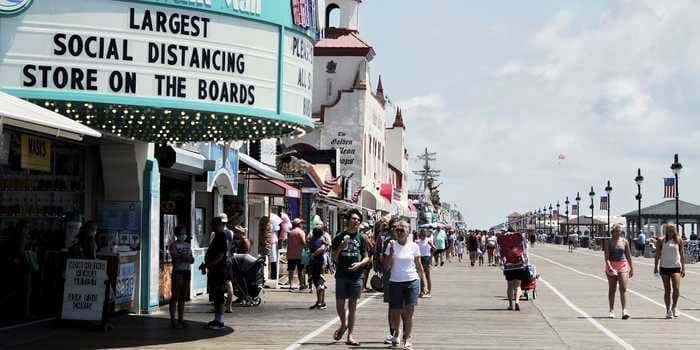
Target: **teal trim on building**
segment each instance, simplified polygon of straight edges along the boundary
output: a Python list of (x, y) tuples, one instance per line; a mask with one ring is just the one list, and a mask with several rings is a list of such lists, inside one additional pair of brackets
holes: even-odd
[(285, 27), (279, 27), (278, 59), (278, 73), (277, 96), (277, 113), (282, 115), (283, 109), (283, 101), (284, 103), (283, 94), (284, 96), (283, 90), (284, 82), (285, 60), (284, 52), (285, 46)]
[[(140, 291), (140, 303), (142, 311), (149, 312), (156, 310), (159, 306), (159, 258), (159, 246), (158, 242), (160, 233), (159, 231), (160, 221), (160, 177), (159, 168), (157, 160), (147, 160), (143, 176), (143, 223), (141, 236)], [(155, 238), (156, 244), (153, 244)]]
[[(297, 124), (306, 128), (313, 128), (313, 122), (310, 118), (296, 116), (283, 113), (278, 114), (271, 111), (234, 106), (186, 101), (142, 97), (102, 95), (85, 93), (73, 92), (31, 90), (7, 88), (0, 88), (1, 91), (17, 97), (32, 99), (60, 101), (69, 101), (99, 103), (134, 106), (140, 106), (149, 107), (157, 109), (179, 109), (255, 117)], [(281, 89), (282, 84), (278, 84), (278, 89)]]

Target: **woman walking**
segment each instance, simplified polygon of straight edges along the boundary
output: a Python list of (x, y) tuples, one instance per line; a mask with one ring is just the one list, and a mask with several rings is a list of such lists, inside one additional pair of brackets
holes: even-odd
[[(677, 305), (680, 294), (680, 288), (681, 278), (685, 277), (684, 249), (682, 240), (677, 233), (675, 225), (667, 225), (664, 226), (664, 237), (657, 243), (662, 247), (657, 247), (656, 251), (654, 272), (656, 275), (660, 274), (663, 282), (664, 290), (664, 300), (666, 308), (666, 319), (678, 318)], [(673, 300), (671, 305), (671, 291)]]
[(621, 235), (621, 229), (620, 225), (614, 225), (611, 233), (611, 237), (610, 241), (604, 244), (605, 268), (609, 286), (608, 296), (610, 309), (609, 318), (615, 318), (614, 309), (616, 290), (619, 284), (620, 299), (622, 310), (622, 319), (625, 320), (630, 317), (626, 307), (627, 306), (626, 293), (629, 282), (629, 279), (633, 277), (633, 267), (631, 257), (629, 241)]
[(416, 243), (408, 239), (409, 231), (409, 225), (404, 221), (400, 221), (395, 228), (396, 240), (390, 242), (384, 253), (387, 257), (384, 261), (384, 270), (391, 271), (390, 284), (390, 327), (393, 331), (392, 346), (398, 346), (399, 326), (403, 321), (403, 349), (413, 349), (411, 339), (414, 309), (417, 304), (420, 287), (419, 277), (423, 272), (420, 249)]

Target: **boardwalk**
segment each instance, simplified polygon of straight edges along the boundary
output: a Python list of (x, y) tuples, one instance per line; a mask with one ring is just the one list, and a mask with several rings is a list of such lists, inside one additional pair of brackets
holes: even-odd
[[(602, 271), (602, 260), (600, 253), (582, 249), (571, 255), (562, 246), (539, 246), (531, 251), (531, 259), (537, 266), (543, 277), (538, 286), (538, 296), (535, 301), (523, 302), (522, 312), (505, 311), (505, 283), (499, 270), (495, 268), (472, 268), (456, 263), (435, 270), (435, 298), (422, 301), (417, 310), (414, 339), (416, 349), (697, 349), (698, 340), (695, 331), (700, 325), (700, 296), (696, 292), (700, 286), (700, 266), (689, 266), (680, 303), (682, 318), (665, 321), (661, 285), (652, 273), (651, 259), (636, 260), (636, 273), (629, 298), (632, 320), (607, 319), (606, 284)], [(348, 349), (344, 343), (335, 343), (330, 339), (335, 328), (333, 302), (326, 311), (310, 311), (306, 308), (313, 303), (313, 295), (275, 291), (266, 293), (267, 303), (261, 307), (240, 309), (227, 317), (227, 324), (236, 330), (219, 333), (203, 329), (201, 325), (209, 319), (208, 306), (202, 300), (189, 306), (187, 317), (194, 323), (184, 331), (170, 331), (165, 314), (126, 317), (116, 321), (115, 329), (108, 334), (62, 328), (47, 324), (0, 333), (0, 349), (34, 349), (38, 348), (67, 349), (87, 348), (110, 349), (143, 347), (154, 349)], [(361, 349), (377, 349), (388, 348), (381, 342), (387, 333), (386, 308), (379, 295), (366, 295), (360, 310), (356, 338), (363, 343)]]

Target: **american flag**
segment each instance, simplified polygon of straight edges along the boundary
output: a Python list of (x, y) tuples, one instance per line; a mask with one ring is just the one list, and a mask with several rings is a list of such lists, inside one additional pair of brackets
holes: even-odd
[(579, 215), (578, 210), (578, 205), (574, 204), (572, 204), (572, 215)]
[(675, 179), (673, 178), (665, 178), (664, 181), (664, 198), (675, 198)]
[(606, 196), (601, 196), (600, 199), (601, 201), (600, 206), (600, 210), (609, 210), (609, 204), (608, 197)]
[(337, 177), (333, 177), (325, 181), (323, 185), (319, 191), (319, 196), (322, 197), (327, 197), (331, 191), (335, 188), (338, 182), (338, 178)]
[(359, 196), (362, 191), (364, 188), (364, 186), (361, 186), (353, 193), (352, 200), (353, 203), (357, 203), (359, 199)]

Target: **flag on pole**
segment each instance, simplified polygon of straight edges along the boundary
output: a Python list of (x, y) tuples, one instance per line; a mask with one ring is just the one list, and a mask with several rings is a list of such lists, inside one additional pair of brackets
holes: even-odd
[(352, 200), (353, 203), (357, 203), (359, 199), (359, 196), (362, 191), (364, 188), (364, 186), (361, 186), (353, 193)]
[(579, 215), (578, 210), (578, 205), (574, 204), (572, 204), (572, 215)]
[(675, 198), (675, 178), (665, 178), (664, 181), (664, 198)]
[(600, 199), (601, 201), (600, 206), (600, 210), (609, 210), (609, 206), (608, 197), (606, 196), (601, 196)]
[(326, 180), (319, 191), (319, 196), (324, 197), (328, 197), (329, 194), (331, 190), (333, 190), (336, 186), (338, 182), (338, 178), (337, 177), (333, 177), (331, 178)]

